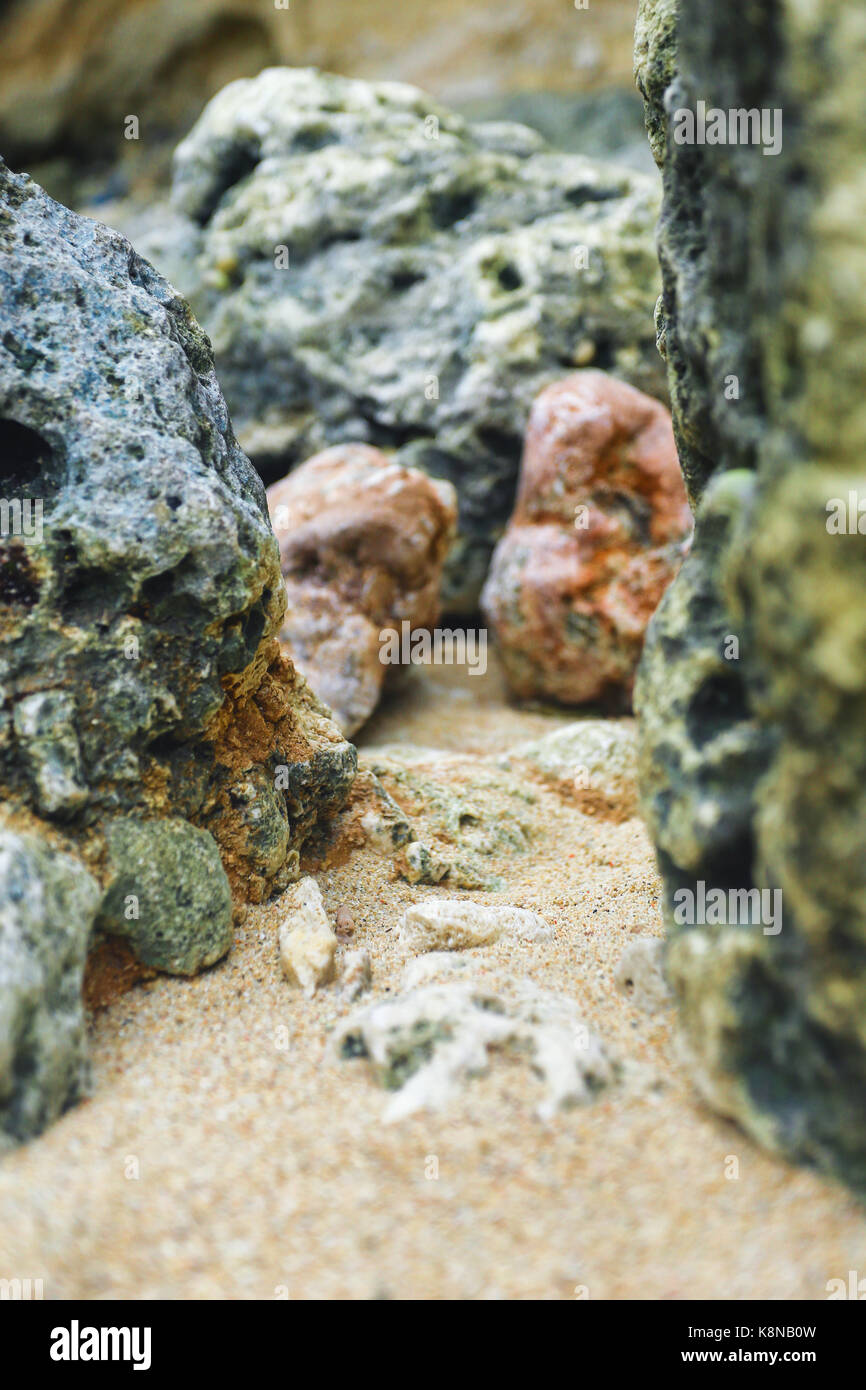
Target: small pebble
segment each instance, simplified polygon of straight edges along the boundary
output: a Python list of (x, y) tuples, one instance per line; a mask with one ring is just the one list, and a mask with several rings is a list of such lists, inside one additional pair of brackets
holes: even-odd
[(336, 911), (335, 920), (335, 928), (337, 936), (344, 939), (350, 938), (354, 935), (355, 925), (351, 912), (346, 904), (340, 904)]
[(283, 902), (287, 914), (280, 927), (279, 940), (281, 963), (284, 975), (291, 984), (300, 986), (308, 997), (312, 996), (318, 987), (333, 979), (337, 939), (330, 927), (318, 886), (313, 878), (306, 877), (290, 887), (284, 896)]

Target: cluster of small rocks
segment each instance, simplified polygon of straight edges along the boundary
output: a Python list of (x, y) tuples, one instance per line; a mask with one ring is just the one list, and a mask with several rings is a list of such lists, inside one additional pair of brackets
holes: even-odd
[[(403, 965), (396, 991), (372, 975), (374, 943), (365, 932), (369, 949), (347, 949), (357, 926), (343, 904), (330, 917), (314, 878), (308, 877), (281, 896), (280, 954), (284, 976), (311, 999), (326, 990), (342, 1015), (330, 1049), (342, 1061), (367, 1060), (371, 1077), (393, 1095), (384, 1108), (384, 1121), (395, 1122), (422, 1110), (435, 1111), (454, 1103), (473, 1078), (487, 1073), (500, 1055), (523, 1061), (543, 1085), (537, 1115), (549, 1123), (561, 1109), (588, 1103), (621, 1076), (621, 1063), (584, 1022), (576, 1001), (531, 983), (533, 966), (556, 941), (557, 929), (536, 910), (506, 902), (442, 894), (460, 886), (448, 860), (450, 834), (458, 837), (465, 819), (467, 834), (485, 837), (500, 860), (522, 855), (539, 832), (532, 815), (523, 817), (517, 839), (503, 809), (512, 797), (531, 811), (534, 796), (496, 765), (514, 762), (564, 798), (571, 799), (571, 788), (554, 774), (562, 772), (569, 752), (595, 767), (605, 747), (618, 772), (605, 789), (608, 800), (585, 808), (613, 822), (634, 814), (636, 765), (633, 729), (626, 722), (582, 721), (496, 758), (456, 757), (408, 746), (374, 751), (371, 761), (391, 787), (414, 808), (410, 819), (363, 759), (350, 805), (343, 814), (342, 840), (389, 858), (398, 874), (414, 883), (406, 868), (406, 851), (428, 852), (416, 833), (427, 836), (447, 873), (423, 884), (435, 890), (413, 899), (394, 920), (392, 942)], [(671, 1005), (659, 937), (633, 936), (622, 956), (613, 982), (632, 1008), (654, 1015)], [(344, 1006), (369, 988), (374, 996), (348, 1015)], [(364, 831), (359, 842), (350, 837), (355, 825)]]
[(474, 126), (415, 87), (393, 83), (366, 83), (309, 69), (273, 68), (251, 80), (232, 83), (213, 99), (175, 153), (171, 202), (140, 216), (134, 208), (114, 214), (142, 252), (184, 292), (213, 341), (221, 380), (242, 445), (268, 483), (330, 445), (363, 443), (392, 452), (397, 461), (454, 484), (459, 504), (458, 540), (445, 565), (444, 606), (448, 612), (474, 613), (495, 542), (512, 511), (527, 416), (537, 394), (571, 368), (594, 365), (663, 400), (666, 392), (650, 311), (660, 288), (652, 233), (658, 210), (656, 180), (616, 165), (554, 150), (526, 126), (498, 121)]
[[(8, 870), (0, 886), (0, 1132), (14, 1140), (36, 1133), (87, 1087), (82, 994), (107, 1003), (117, 960), (124, 984), (154, 971), (190, 976), (224, 957), (245, 905), (281, 893), (279, 956), (286, 981), (309, 997), (333, 984), (347, 1002), (372, 986), (372, 963), (344, 912), (332, 921), (302, 859), (341, 835), (391, 857), (394, 872), (412, 887), (493, 892), (504, 886), (490, 861), (532, 848), (534, 780), (572, 781), (580, 805), (601, 815), (631, 814), (628, 738), (613, 758), (599, 722), (470, 768), (370, 749), (359, 776), (352, 736), (405, 673), (382, 659), (382, 633), (433, 631), (443, 606), (473, 612), (494, 551), (483, 599), (514, 692), (574, 704), (616, 696), (627, 703), (647, 617), (686, 549), (690, 521), (663, 404), (664, 387), (648, 312), (656, 287), (650, 232), (657, 205), (651, 180), (550, 149), (528, 128), (502, 123), (473, 127), (413, 89), (346, 81), (312, 71), (270, 70), (217, 96), (177, 152), (172, 204), (140, 243), (189, 295), (214, 338), (221, 378), (258, 473), (237, 443), (208, 340), (182, 297), (123, 236), (56, 205), (30, 180), (0, 167), (0, 295), (6, 329), (0, 349), (0, 440), (8, 460), (6, 484), (20, 507), (44, 506), (44, 535), (3, 537), (0, 561), (0, 854)], [(345, 1043), (378, 1058), (418, 1027), (451, 1039), (401, 1100), (404, 1114), (502, 1047), (527, 1053), (548, 1084), (547, 1109), (586, 1098), (614, 1074), (600, 1044), (573, 1045), (582, 1028), (570, 1004), (517, 984), (499, 1004), (427, 980)], [(412, 956), (550, 939), (551, 927), (530, 910), (440, 897), (413, 903), (398, 925), (400, 945)]]
[(0, 876), (0, 1137), (26, 1139), (81, 1094), (84, 1083), (82, 982), (89, 948), (119, 941), (138, 967), (188, 974), (212, 963), (230, 949), (233, 914), (297, 877), (299, 852), (309, 834), (340, 807), (351, 789), (357, 756), (277, 646), (286, 600), (262, 484), (235, 439), (214, 371), (210, 345), (177, 292), (119, 235), (62, 207), (0, 161), (0, 299), (4, 328), (0, 351), (0, 436), (4, 498), (11, 519), (0, 544), (0, 850), (10, 871)]
[(311, 70), (271, 69), (219, 92), (176, 151), (171, 202), (141, 215), (133, 206), (111, 211), (138, 246), (186, 295), (213, 339), (221, 379), (241, 440), (269, 489), (288, 600), (280, 641), (348, 736), (360, 729), (399, 672), (379, 660), (382, 630), (427, 629), (441, 608), (467, 622), (482, 600), (516, 695), (627, 707), (646, 622), (682, 559), (690, 527), (650, 316), (658, 287), (652, 232), (657, 209), (651, 178), (554, 150), (529, 128), (502, 121), (474, 126), (412, 87), (360, 82)]

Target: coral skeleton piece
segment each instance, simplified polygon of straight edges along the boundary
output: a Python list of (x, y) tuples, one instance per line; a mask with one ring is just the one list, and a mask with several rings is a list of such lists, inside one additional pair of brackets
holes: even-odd
[[(171, 204), (134, 230), (134, 242), (184, 292), (214, 341), (221, 382), (244, 448), (268, 483), (329, 445), (356, 440), (396, 452), (397, 460), (454, 483), (460, 503), (459, 541), (446, 566), (444, 606), (448, 612), (475, 612), (490, 553), (513, 507), (525, 423), (534, 397), (570, 365), (596, 363), (662, 398), (667, 395), (650, 317), (659, 287), (651, 234), (657, 215), (657, 187), (650, 177), (548, 147), (533, 130), (510, 123), (472, 125), (415, 88), (393, 83), (366, 83), (306, 69), (271, 69), (220, 91), (176, 150)], [(274, 251), (284, 247), (289, 269), (281, 269)], [(428, 137), (433, 116), (438, 139)]]
[(279, 637), (284, 650), (330, 710), (346, 735), (352, 735), (372, 714), (389, 675), (397, 672), (383, 660), (381, 634), (397, 625), (426, 630), (437, 622), (443, 563), (455, 534), (456, 500), (452, 486), (390, 460), (377, 449), (357, 444), (334, 447), (306, 461), (288, 477), (268, 488), (268, 504), (278, 542), (288, 604)]
[[(827, 524), (829, 501), (866, 488), (866, 407), (863, 390), (866, 326), (862, 243), (866, 190), (860, 171), (866, 124), (861, 94), (866, 45), (862, 6), (841, 0), (819, 0), (808, 6), (705, 5), (696, 0), (642, 0), (637, 29), (636, 70), (665, 192), (658, 238), (664, 285), (656, 319), (669, 373), (674, 425), (685, 480), (698, 509), (694, 548), (649, 626), (637, 687), (642, 797), (664, 881), (669, 934), (665, 969), (679, 1004), (682, 1051), (704, 1098), (766, 1145), (866, 1187), (866, 857), (862, 851), (866, 821), (866, 552), (860, 535), (834, 535)], [(698, 94), (722, 109), (753, 107), (786, 113), (783, 150), (766, 160), (760, 146), (684, 146), (672, 140), (671, 115)], [(676, 894), (714, 888), (781, 893), (783, 928), (773, 935), (751, 924), (677, 923)]]
[(577, 372), (540, 393), (529, 419), (515, 513), (495, 551), (482, 598), (482, 608), (495, 630), (509, 685), (521, 697), (543, 696), (571, 705), (595, 701), (627, 703), (648, 620), (682, 561), (691, 531), (691, 515), (680, 475), (669, 415), (660, 403), (599, 371)]
[(485, 906), (473, 902), (438, 899), (414, 904), (405, 911), (399, 926), (399, 939), (405, 950), (414, 953), (433, 951), (453, 951), (491, 944), (502, 938), (517, 940), (547, 940), (553, 937), (553, 929), (536, 912), (507, 905)]
[[(81, 856), (99, 889), (98, 900), (70, 890), (69, 905), (87, 902), (69, 931), (119, 934), (143, 969), (195, 970), (219, 957), (231, 944), (231, 896), (259, 898), (297, 874), (299, 850), (310, 833), (345, 801), (357, 757), (277, 646), (285, 599), (263, 487), (235, 439), (214, 372), (210, 344), (181, 298), (120, 235), (59, 205), (27, 177), (13, 174), (0, 161), (0, 446), (6, 502), (42, 502), (39, 532), (0, 537), (0, 789), (6, 830)], [(27, 1114), (35, 1125), (57, 1113), (59, 1092), (28, 1059), (27, 1031), (7, 1009), (33, 971), (27, 941), (7, 912), (10, 884), (0, 884), (0, 1086), (8, 1115)], [(45, 856), (26, 849), (36, 882), (33, 921), (51, 914)], [(74, 1030), (57, 1030), (56, 1047), (69, 1052)], [(36, 985), (30, 1009), (39, 1011), (42, 985)]]
[(516, 979), (507, 980), (495, 994), (467, 970), (465, 977), (415, 985), (386, 1000), (378, 1000), (355, 1011), (341, 1025), (335, 1039), (336, 1054), (344, 1060), (366, 1058), (379, 1082), (394, 1094), (382, 1114), (385, 1123), (399, 1121), (421, 1110), (437, 1111), (447, 1106), (468, 1081), (487, 1072), (496, 1053), (523, 1060), (544, 1083), (544, 1093), (535, 1113), (548, 1122), (561, 1110), (590, 1102), (618, 1076), (618, 1065), (599, 1038), (585, 1024), (573, 1000)]

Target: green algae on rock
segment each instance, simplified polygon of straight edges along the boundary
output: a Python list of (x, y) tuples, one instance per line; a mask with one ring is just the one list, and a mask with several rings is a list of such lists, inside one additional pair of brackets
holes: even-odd
[(220, 959), (228, 951), (232, 937), (232, 899), (228, 881), (213, 836), (176, 817), (147, 822), (123, 817), (106, 825), (109, 886), (100, 905), (98, 926), (110, 935), (126, 938), (142, 964), (171, 974), (190, 975)]
[(445, 608), (473, 608), (495, 538), (512, 511), (525, 422), (534, 397), (569, 367), (594, 364), (659, 397), (666, 394), (650, 317), (659, 288), (651, 235), (658, 205), (654, 178), (552, 149), (526, 127), (505, 123), (473, 126), (415, 88), (395, 83), (364, 83), (305, 69), (269, 69), (253, 80), (232, 83), (214, 98), (176, 152), (171, 210), (135, 231), (135, 218), (124, 225), (139, 246), (187, 296), (213, 339), (221, 381), (244, 447), (268, 482), (327, 446), (357, 441), (396, 451), (397, 460), (454, 483), (460, 501), (460, 542), (449, 566)]
[[(861, 92), (866, 36), (862, 7), (848, 3), (711, 8), (692, 0), (643, 0), (637, 64), (665, 181), (660, 243), (663, 283), (659, 320), (668, 367), (674, 423), (683, 471), (698, 511), (695, 547), (651, 623), (639, 678), (642, 790), (665, 881), (669, 935), (666, 969), (679, 1001), (683, 1051), (704, 1097), (767, 1145), (866, 1187), (866, 1138), (862, 1102), (866, 1079), (866, 860), (862, 848), (866, 821), (866, 550), (858, 531), (835, 536), (827, 523), (834, 499), (866, 493), (866, 411), (861, 383), (866, 337), (862, 240), (866, 187), (857, 175), (866, 131)], [(670, 137), (670, 115), (700, 97), (714, 107), (782, 110), (783, 151), (765, 159), (759, 146), (680, 146)], [(780, 894), (784, 909), (779, 933), (739, 921), (691, 922), (676, 919), (677, 894), (699, 883)]]
[(756, 722), (743, 684), (740, 627), (731, 614), (725, 588), (736, 531), (754, 493), (754, 475), (744, 469), (720, 473), (710, 485), (699, 510), (693, 548), (649, 626), (634, 699), (640, 722), (640, 783), (643, 808), (654, 837), (662, 873), (670, 893), (701, 878), (714, 884), (736, 884), (751, 868), (755, 780), (768, 768), (775, 745), (773, 731)]

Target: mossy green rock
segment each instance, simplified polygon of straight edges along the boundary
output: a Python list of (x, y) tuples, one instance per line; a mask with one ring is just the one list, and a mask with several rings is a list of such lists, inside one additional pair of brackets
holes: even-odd
[(460, 506), (460, 543), (448, 569), (446, 607), (473, 609), (493, 546), (512, 510), (526, 419), (537, 392), (578, 365), (598, 366), (657, 396), (665, 397), (664, 373), (655, 351), (651, 314), (659, 286), (651, 235), (658, 209), (656, 178), (552, 149), (529, 128), (503, 121), (474, 126), (412, 86), (351, 80), (308, 69), (269, 69), (251, 81), (233, 82), (212, 100), (175, 155), (172, 211), (147, 215), (152, 231), (124, 223), (137, 245), (184, 291), (213, 339), (221, 381), (243, 445), (268, 482), (326, 446), (357, 440), (395, 451), (399, 460), (454, 483)]
[(692, 550), (649, 624), (635, 691), (635, 706), (640, 722), (639, 774), (644, 811), (653, 831), (662, 873), (671, 894), (678, 886), (693, 886), (700, 877), (716, 885), (735, 886), (751, 875), (755, 781), (768, 768), (775, 743), (773, 731), (755, 720), (743, 681), (743, 666), (749, 654), (741, 649), (740, 625), (733, 621), (725, 591), (738, 527), (744, 527), (754, 492), (754, 474), (740, 470), (720, 474), (710, 485), (699, 510)]
[(138, 959), (145, 965), (173, 974), (190, 975), (218, 961), (229, 949), (232, 938), (232, 902), (228, 881), (212, 835), (174, 817), (146, 823), (127, 817), (111, 823), (106, 830), (110, 886), (100, 906), (98, 926), (107, 933), (127, 939)]
[[(742, 1), (720, 8), (690, 0), (643, 0), (636, 63), (665, 187), (659, 239), (664, 288), (658, 315), (681, 463), (698, 515), (694, 548), (651, 623), (638, 684), (643, 799), (665, 880), (669, 926), (667, 970), (680, 1004), (683, 1051), (704, 1096), (766, 1144), (866, 1187), (866, 723), (866, 536), (857, 531), (857, 500), (866, 497), (865, 295), (866, 185), (859, 173), (866, 130), (861, 78), (866, 58), (866, 17), (861, 6), (839, 0), (760, 6)], [(711, 107), (779, 110), (783, 117), (783, 151), (768, 158), (758, 145), (680, 146), (671, 139), (672, 112), (699, 99)], [(773, 934), (748, 924), (676, 921), (674, 894), (701, 881), (724, 889), (757, 887), (782, 896), (781, 931)], [(837, 535), (827, 521), (853, 495), (854, 526)], [(738, 655), (724, 653), (728, 636), (737, 638)], [(724, 391), (735, 376), (739, 394)]]

